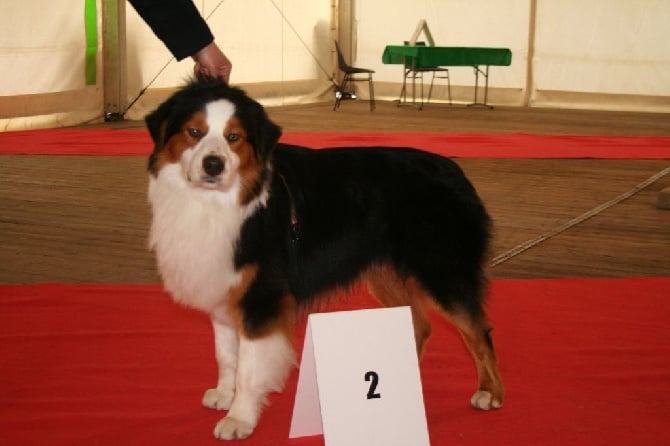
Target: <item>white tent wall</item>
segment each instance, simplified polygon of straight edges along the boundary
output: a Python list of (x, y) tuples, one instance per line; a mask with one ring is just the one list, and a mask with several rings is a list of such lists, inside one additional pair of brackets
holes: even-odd
[(670, 2), (666, 0), (539, 0), (537, 14), (532, 104), (540, 106), (594, 108), (670, 112), (670, 16)]
[[(489, 100), (491, 104), (670, 112), (670, 1), (662, 0), (375, 0), (195, 0), (195, 4), (207, 19), (219, 45), (233, 62), (231, 82), (241, 86), (267, 106), (332, 100), (333, 41), (338, 35), (352, 64), (376, 70), (375, 83), (378, 99), (397, 99), (402, 79), (401, 66), (381, 64), (384, 45), (399, 44), (410, 38), (420, 19), (426, 19), (437, 45), (507, 47), (514, 53), (511, 67), (491, 67)], [(86, 85), (84, 77), (86, 43), (84, 27), (84, 0), (0, 0), (0, 130), (73, 125), (104, 116), (103, 75), (107, 66), (102, 59), (102, 32), (98, 30), (97, 84)], [(126, 10), (125, 102), (131, 104), (145, 87), (149, 87), (125, 116), (137, 120), (192, 74), (193, 61), (172, 62), (170, 54), (128, 3)], [(472, 67), (451, 67), (452, 93), (457, 102), (472, 102), (474, 79)], [(432, 96), (437, 101), (446, 99), (446, 86), (440, 80)], [(97, 0), (99, 30), (102, 26), (102, 7), (116, 0)]]
[(102, 92), (98, 85), (87, 86), (85, 80), (86, 41), (84, 19), (84, 2), (80, 0), (24, 0), (20, 1), (0, 0), (0, 131), (5, 130), (40, 127), (52, 127), (76, 124), (100, 115)]

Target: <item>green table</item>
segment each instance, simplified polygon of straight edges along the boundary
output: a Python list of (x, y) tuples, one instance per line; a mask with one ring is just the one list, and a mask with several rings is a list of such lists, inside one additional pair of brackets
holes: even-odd
[[(395, 45), (390, 45), (385, 47), (382, 59), (383, 64), (400, 64), (406, 67), (419, 68), (442, 66), (472, 66), (475, 71), (475, 94), (474, 101), (471, 105), (480, 105), (493, 108), (487, 105), (489, 66), (510, 66), (512, 58), (511, 50), (504, 48), (470, 47), (450, 47)], [(480, 104), (477, 100), (480, 73), (485, 79), (484, 102)], [(486, 67), (483, 71), (481, 67)]]

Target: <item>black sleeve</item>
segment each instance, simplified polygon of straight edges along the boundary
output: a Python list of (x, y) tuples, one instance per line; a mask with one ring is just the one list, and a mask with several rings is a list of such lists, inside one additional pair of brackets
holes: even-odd
[(212, 42), (214, 38), (208, 26), (191, 0), (128, 0), (134, 8), (156, 35), (167, 47), (177, 60), (181, 60), (194, 54)]

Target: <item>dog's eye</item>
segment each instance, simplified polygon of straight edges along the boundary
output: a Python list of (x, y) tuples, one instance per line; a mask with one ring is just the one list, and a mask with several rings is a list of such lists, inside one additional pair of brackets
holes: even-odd
[(201, 133), (200, 129), (194, 128), (189, 128), (187, 131), (190, 136), (194, 138), (200, 138), (202, 135), (202, 131)]
[(231, 132), (226, 137), (229, 142), (234, 142), (239, 141), (241, 137), (240, 136), (239, 134), (232, 132)]

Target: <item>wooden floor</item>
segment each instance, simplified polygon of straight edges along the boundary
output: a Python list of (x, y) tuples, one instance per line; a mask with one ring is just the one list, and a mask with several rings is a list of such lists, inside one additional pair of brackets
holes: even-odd
[[(670, 165), (670, 160), (550, 160), (458, 159), (483, 198), (495, 222), (494, 256), (501, 256), (525, 242), (549, 238), (491, 268), (493, 278), (670, 276), (670, 211), (655, 208), (658, 191), (670, 186), (670, 174), (659, 179), (629, 198), (567, 229), (565, 224), (626, 193)], [(0, 283), (72, 282), (77, 283), (144, 283), (158, 281), (153, 260), (146, 248), (149, 214), (146, 198), (146, 159), (134, 157), (4, 156), (0, 158)], [(517, 108), (478, 109), (432, 104), (421, 111), (381, 102), (374, 113), (369, 112), (365, 101), (348, 101), (333, 113), (330, 103), (269, 109), (270, 116), (288, 131), (383, 131), (460, 133), (465, 132), (512, 132), (570, 134), (634, 135), (670, 135), (670, 115), (662, 114), (625, 113)], [(109, 127), (142, 129), (142, 122), (121, 122)]]

